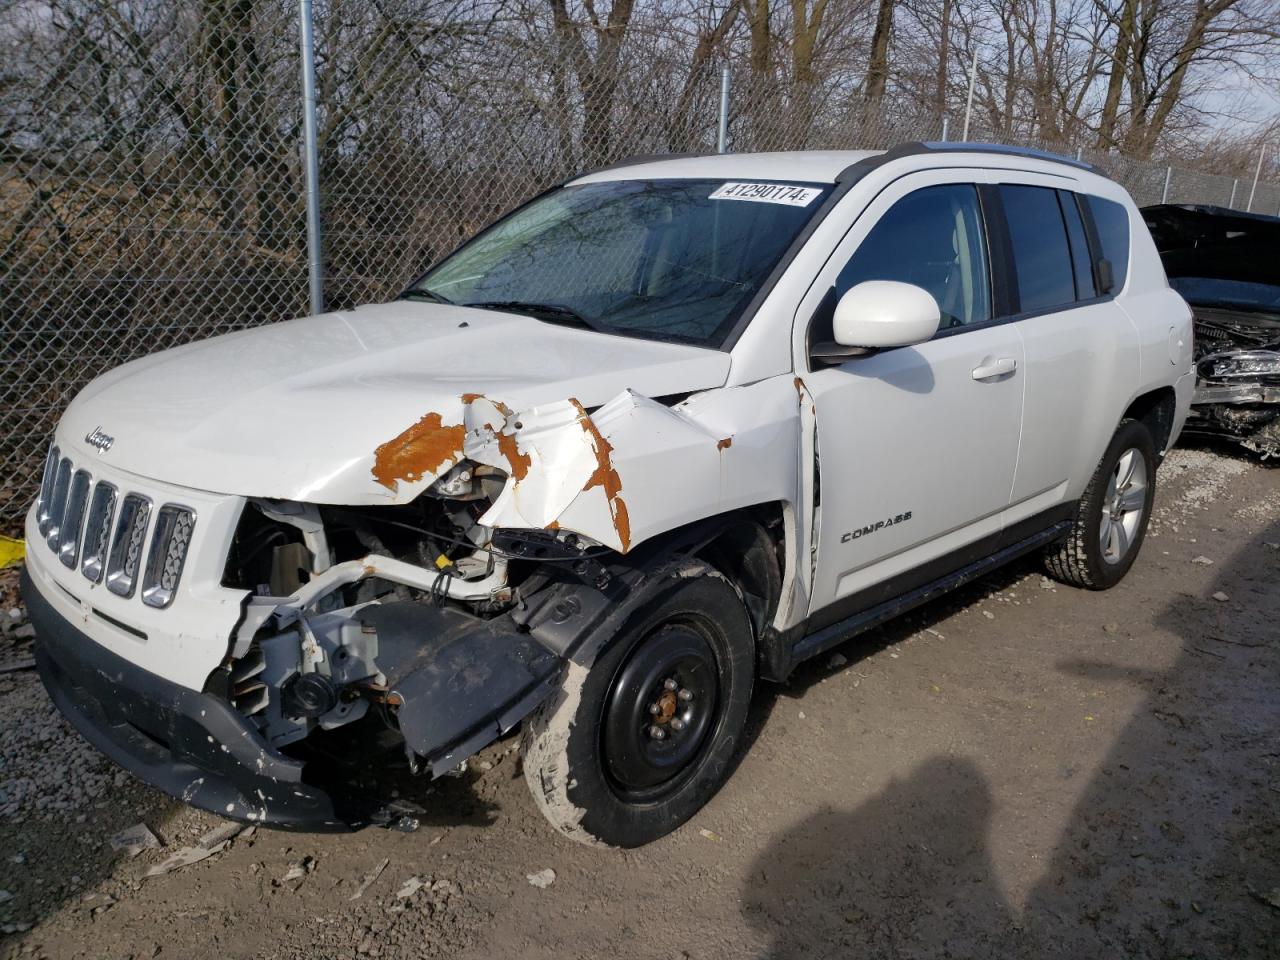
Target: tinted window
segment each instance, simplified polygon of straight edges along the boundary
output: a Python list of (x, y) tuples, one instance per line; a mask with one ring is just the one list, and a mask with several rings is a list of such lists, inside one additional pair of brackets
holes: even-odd
[(1060, 191), (1058, 195), (1067, 230), (1075, 276), (1077, 298), (1082, 300), (1094, 297), (1096, 292), (1092, 268), (1092, 263), (1085, 230), (1077, 204), (1076, 196), (1071, 192)]
[(555, 322), (581, 321), (613, 333), (718, 346), (723, 343), (733, 324), (830, 190), (830, 185), (730, 183), (720, 180), (663, 180), (659, 181), (614, 181), (565, 187), (528, 204), (461, 247), (416, 283), (413, 292), (457, 304), (528, 314)]
[(1062, 215), (1055, 191), (1047, 188), (1016, 185), (1001, 185), (1000, 192), (1012, 243), (1021, 312), (1041, 310), (1071, 303), (1075, 298), (1075, 284), (1071, 256)]
[(866, 280), (893, 280), (915, 284), (931, 293), (938, 303), (942, 317), (941, 328), (984, 321), (991, 318), (989, 279), (983, 224), (976, 188), (971, 185), (941, 185), (922, 189), (902, 198), (881, 217), (841, 272), (837, 281), (837, 295)]
[(1113, 293), (1121, 289), (1125, 282), (1129, 257), (1129, 219), (1127, 210), (1121, 204), (1088, 195), (1088, 202), (1100, 244), (1102, 257), (1109, 261), (1113, 282), (1111, 289), (1103, 292)]

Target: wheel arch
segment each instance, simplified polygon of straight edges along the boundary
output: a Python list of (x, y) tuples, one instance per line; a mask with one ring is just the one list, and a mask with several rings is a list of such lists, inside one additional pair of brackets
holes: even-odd
[(1158, 455), (1163, 457), (1172, 434), (1176, 417), (1177, 403), (1176, 394), (1172, 386), (1163, 386), (1139, 395), (1130, 402), (1121, 419), (1131, 419), (1143, 423), (1151, 434)]
[(770, 668), (784, 646), (780, 634), (771, 625), (782, 595), (784, 554), (786, 549), (783, 504), (768, 502), (717, 514), (648, 539), (627, 554), (615, 554), (599, 563), (606, 577), (595, 585), (577, 580), (561, 580), (529, 597), (513, 615), (514, 620), (554, 653), (587, 667), (606, 649), (634, 611), (671, 586), (673, 579), (688, 575), (681, 566), (698, 559), (724, 578), (740, 596), (750, 624), (759, 674), (773, 679), (779, 671)]

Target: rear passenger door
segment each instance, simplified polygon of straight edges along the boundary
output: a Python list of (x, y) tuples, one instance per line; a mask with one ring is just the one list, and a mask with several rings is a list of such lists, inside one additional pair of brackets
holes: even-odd
[(1005, 275), (1025, 353), (1023, 380), (1023, 430), (1006, 527), (1078, 498), (1112, 434), (1129, 385), (1139, 382), (1137, 340), (1133, 325), (1114, 298), (1125, 282), (1127, 247), (1122, 262), (1100, 263), (1102, 253), (1088, 198), (1053, 178), (1026, 175), (1025, 179), (988, 186), (990, 204), (1003, 212)]

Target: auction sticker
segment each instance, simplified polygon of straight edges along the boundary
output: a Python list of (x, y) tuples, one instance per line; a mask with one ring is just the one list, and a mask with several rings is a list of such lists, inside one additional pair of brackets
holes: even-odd
[(709, 199), (776, 203), (794, 206), (807, 206), (823, 192), (820, 188), (806, 187), (787, 184), (742, 182), (730, 182), (722, 185), (709, 195)]

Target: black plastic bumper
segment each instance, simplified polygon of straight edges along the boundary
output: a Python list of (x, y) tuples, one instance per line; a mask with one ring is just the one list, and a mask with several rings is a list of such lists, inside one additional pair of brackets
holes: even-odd
[(249, 720), (220, 698), (185, 688), (142, 669), (99, 645), (53, 609), (24, 569), (22, 576), (22, 593), (37, 635), (36, 660), (43, 681), (57, 707), (89, 742), (130, 773), (182, 801), (229, 818), (286, 829), (337, 832), (370, 822), (362, 810), (339, 804), (332, 795), (303, 781), (303, 763), (272, 749)]

